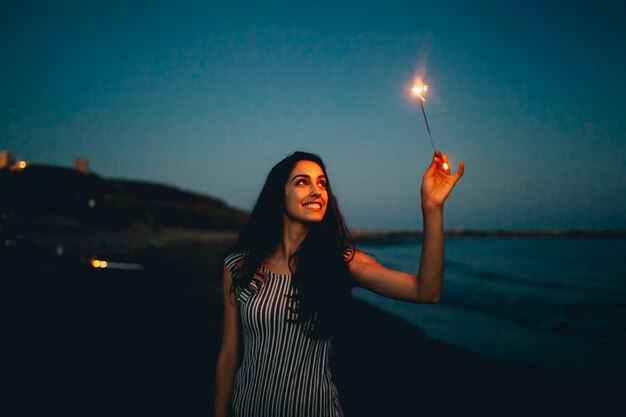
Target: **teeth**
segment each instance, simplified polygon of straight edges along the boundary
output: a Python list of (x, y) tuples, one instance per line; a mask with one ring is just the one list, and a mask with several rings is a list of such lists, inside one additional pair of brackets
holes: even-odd
[(305, 206), (303, 207), (310, 208), (321, 208), (321, 204), (319, 203), (307, 203), (303, 205)]

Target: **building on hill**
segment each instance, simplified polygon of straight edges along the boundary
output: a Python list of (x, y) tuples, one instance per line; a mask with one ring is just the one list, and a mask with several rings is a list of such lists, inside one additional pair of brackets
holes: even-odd
[(11, 154), (9, 151), (0, 151), (0, 169), (4, 169), (10, 167), (12, 163), (12, 159)]
[(88, 159), (82, 158), (76, 158), (75, 160), (74, 167), (76, 170), (85, 174), (89, 174), (89, 163)]
[[(0, 151), (0, 169), (21, 170), (32, 164), (26, 162), (22, 160), (14, 161), (10, 151)], [(89, 174), (90, 172), (88, 159), (79, 157), (74, 160), (74, 168), (75, 170), (84, 174)], [(44, 165), (40, 164), (36, 164), (39, 165)]]

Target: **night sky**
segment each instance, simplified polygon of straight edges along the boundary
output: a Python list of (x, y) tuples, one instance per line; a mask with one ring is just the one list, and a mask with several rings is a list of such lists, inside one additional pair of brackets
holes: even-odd
[(232, 206), (250, 210), (272, 165), (296, 149), (317, 153), (325, 160), (333, 186), (350, 227), (375, 229), (422, 228), (419, 195), (420, 180), (433, 152), (418, 103), (408, 93), (419, 67), (430, 89), (425, 105), (435, 145), (449, 154), (454, 172), (463, 158), (467, 172), (446, 204), (445, 222), (448, 229), (626, 229), (626, 8), (623, 2), (537, 1), (429, 2), (387, 0), (350, 2), (261, 2), (89, 1), (61, 2), (3, 1), (0, 10), (0, 150), (9, 150), (16, 159), (71, 167), (76, 157), (89, 158), (91, 170), (104, 177), (153, 181), (220, 198)]

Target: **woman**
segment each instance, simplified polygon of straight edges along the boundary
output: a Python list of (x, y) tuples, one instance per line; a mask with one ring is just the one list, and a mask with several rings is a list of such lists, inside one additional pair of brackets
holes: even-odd
[(329, 368), (331, 337), (342, 307), (349, 296), (351, 287), (357, 285), (392, 298), (420, 303), (438, 303), (442, 291), (444, 267), (443, 203), (465, 170), (462, 161), (456, 175), (450, 175), (447, 157), (436, 150), (431, 164), (423, 176), (421, 188), (421, 201), (424, 223), (423, 245), (417, 276), (386, 268), (366, 254), (355, 249), (334, 195), (322, 160), (314, 154), (296, 152), (279, 162), (270, 172), (246, 226), (225, 259), (223, 276), (224, 316), (223, 333), (216, 374), (215, 416), (222, 417), (231, 412), (236, 416), (321, 416), (343, 416)]

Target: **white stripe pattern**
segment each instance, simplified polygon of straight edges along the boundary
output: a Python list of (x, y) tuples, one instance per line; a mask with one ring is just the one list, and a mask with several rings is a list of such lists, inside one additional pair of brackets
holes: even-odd
[[(291, 275), (274, 273), (261, 265), (249, 287), (236, 291), (241, 318), (243, 353), (241, 364), (235, 379), (232, 404), (234, 417), (343, 417), (337, 391), (332, 379), (329, 362), (331, 351), (331, 340), (316, 340), (307, 336), (302, 324), (286, 321), (291, 313), (288, 308), (289, 296), (293, 294)], [(225, 264), (232, 275), (236, 276), (245, 253), (235, 253), (225, 258)]]

